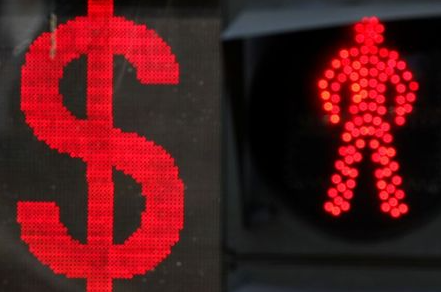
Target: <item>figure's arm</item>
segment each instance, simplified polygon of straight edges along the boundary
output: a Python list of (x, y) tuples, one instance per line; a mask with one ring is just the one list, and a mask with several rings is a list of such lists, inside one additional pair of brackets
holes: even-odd
[(406, 121), (406, 116), (412, 112), (413, 108), (413, 104), (416, 99), (416, 93), (419, 87), (419, 85), (414, 79), (413, 73), (408, 69), (405, 61), (399, 59), (397, 53), (395, 53), (396, 59), (389, 59), (389, 66), (394, 68), (393, 73), (390, 77), (390, 81), (393, 87), (396, 94), (395, 96), (394, 115), (394, 122), (398, 125), (403, 125)]
[(339, 123), (341, 117), (340, 113), (341, 111), (340, 107), (341, 95), (341, 88), (348, 78), (347, 74), (344, 71), (344, 67), (348, 66), (349, 62), (348, 55), (346, 50), (341, 50), (339, 58), (332, 59), (330, 67), (324, 71), (322, 78), (318, 81), (319, 95), (322, 102), (322, 106), (326, 113), (326, 118), (330, 123), (335, 124)]

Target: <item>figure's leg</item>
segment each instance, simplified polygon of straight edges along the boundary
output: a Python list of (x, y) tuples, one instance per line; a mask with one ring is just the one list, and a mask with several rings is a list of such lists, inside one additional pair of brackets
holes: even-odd
[(394, 158), (396, 155), (396, 149), (391, 145), (392, 137), (388, 132), (383, 137), (378, 140), (373, 138), (370, 142), (370, 147), (372, 150), (372, 160), (377, 166), (374, 173), (376, 180), (376, 185), (381, 202), (381, 210), (385, 213), (389, 213), (393, 218), (397, 218), (407, 213), (408, 211), (408, 205), (402, 201), (405, 197), (405, 191), (400, 187), (402, 183), (402, 177), (398, 175), (399, 163)]
[(362, 160), (362, 155), (359, 150), (365, 146), (365, 142), (362, 138), (357, 140), (349, 141), (339, 148), (339, 158), (335, 163), (335, 172), (331, 177), (331, 186), (327, 191), (328, 199), (324, 205), (324, 210), (334, 216), (338, 216), (345, 212), (349, 211), (351, 206), (350, 202), (353, 196), (353, 190), (356, 185), (356, 179), (359, 173), (355, 165)]

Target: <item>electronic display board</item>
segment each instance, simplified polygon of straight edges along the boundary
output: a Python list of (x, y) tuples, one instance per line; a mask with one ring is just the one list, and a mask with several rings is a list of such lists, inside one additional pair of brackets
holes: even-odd
[(217, 43), (219, 24), (215, 9), (179, 7), (166, 10), (156, 3), (140, 3), (92, 0), (72, 3), (64, 1), (36, 1), (24, 10), (23, 3), (2, 3), (0, 38), (1, 158), (2, 188), (0, 217), (1, 291), (136, 291), (142, 289), (153, 291), (218, 291), (220, 287), (218, 251), (219, 231), (218, 204), (218, 124), (219, 72)]

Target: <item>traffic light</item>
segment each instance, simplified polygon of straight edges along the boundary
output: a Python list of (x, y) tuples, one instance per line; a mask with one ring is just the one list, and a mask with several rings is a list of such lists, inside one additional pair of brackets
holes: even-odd
[(278, 287), (319, 291), (435, 291), (441, 286), (436, 273), (441, 266), (441, 203), (440, 92), (441, 42), (435, 36), (441, 27), (438, 4), (398, 4), (392, 2), (388, 4), (299, 8), (285, 6), (281, 9), (269, 8), (244, 10), (224, 31), (224, 47), (226, 87), (224, 102), (224, 135), (226, 218), (225, 248), (229, 291), (242, 291), (256, 286), (274, 290)]

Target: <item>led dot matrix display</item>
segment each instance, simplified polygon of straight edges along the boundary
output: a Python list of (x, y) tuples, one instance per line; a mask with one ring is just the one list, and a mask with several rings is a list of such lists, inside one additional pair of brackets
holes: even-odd
[[(88, 292), (112, 292), (114, 279), (129, 279), (152, 270), (170, 254), (171, 248), (179, 241), (179, 233), (183, 226), (183, 197), (184, 187), (173, 159), (162, 147), (134, 133), (125, 133), (113, 125), (112, 97), (113, 93), (113, 59), (115, 55), (122, 55), (135, 67), (139, 81), (145, 84), (177, 84), (179, 80), (179, 66), (170, 48), (154, 31), (120, 17), (113, 17), (113, 0), (89, 0), (88, 16), (80, 17), (59, 26), (56, 31), (57, 39), (56, 54), (51, 54), (51, 33), (45, 33), (32, 43), (22, 70), (22, 94), (21, 107), (28, 125), (33, 131), (35, 136), (54, 150), (83, 160), (87, 166), (88, 202), (87, 243), (83, 244), (69, 235), (66, 227), (61, 223), (58, 206), (53, 202), (18, 202), (17, 219), (21, 226), (21, 239), (28, 244), (31, 253), (55, 273), (65, 275), (69, 278), (86, 278)], [(114, 207), (114, 184), (112, 176), (113, 167), (132, 178), (139, 184), (149, 206), (142, 212), (140, 227), (121, 244), (115, 244), (113, 235)], [(63, 69), (71, 62), (81, 56), (87, 56), (87, 119), (79, 119), (72, 115), (64, 105), (59, 89), (59, 82), (63, 77)]]

